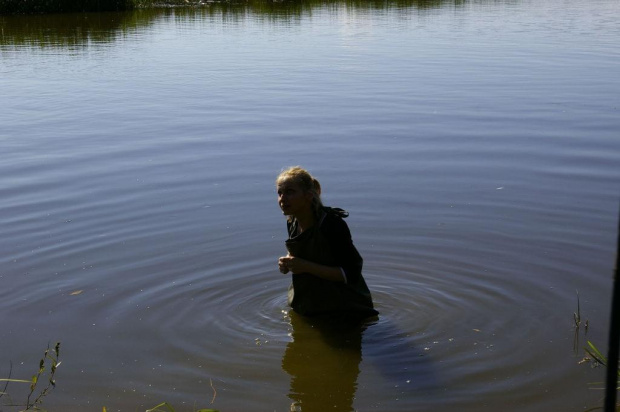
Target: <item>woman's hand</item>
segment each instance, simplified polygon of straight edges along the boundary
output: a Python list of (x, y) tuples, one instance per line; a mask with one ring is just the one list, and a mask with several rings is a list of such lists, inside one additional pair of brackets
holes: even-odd
[(285, 274), (290, 271), (294, 274), (306, 272), (310, 272), (310, 262), (304, 259), (298, 258), (289, 255), (279, 258), (279, 263), (280, 271)]
[(285, 274), (290, 271), (294, 274), (304, 273), (316, 276), (328, 280), (338, 282), (346, 282), (343, 270), (339, 267), (334, 267), (322, 265), (308, 260), (287, 255), (279, 258), (279, 268), (281, 273)]
[(286, 274), (288, 273), (290, 269), (289, 268), (286, 264), (284, 260), (284, 258), (285, 260), (288, 256), (286, 257), (280, 257), (278, 261), (279, 270), (282, 274)]

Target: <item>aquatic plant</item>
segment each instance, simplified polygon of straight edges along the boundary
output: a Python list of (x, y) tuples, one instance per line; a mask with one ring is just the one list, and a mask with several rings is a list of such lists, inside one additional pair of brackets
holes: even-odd
[[(146, 412), (176, 412), (174, 408), (167, 402), (163, 402), (150, 409), (146, 410)], [(217, 393), (210, 378), (210, 384), (213, 391), (213, 397), (210, 404), (213, 404), (217, 395)], [(193, 412), (219, 412), (218, 410), (212, 409), (200, 409)], [(102, 412), (106, 412), (105, 406)], [(165, 407), (167, 409), (160, 409)]]
[[(5, 382), (4, 390), (0, 393), (0, 397), (8, 395), (7, 390), (9, 383), (25, 383), (30, 384), (30, 389), (25, 404), (16, 404), (10, 403), (6, 406), (13, 406), (24, 407), (24, 410), (41, 410), (40, 406), (44, 397), (56, 386), (55, 375), (57, 369), (60, 364), (59, 357), (60, 342), (57, 342), (54, 348), (50, 349), (49, 344), (42, 358), (39, 363), (39, 367), (37, 372), (30, 380), (14, 379), (11, 378), (12, 366), (10, 369), (8, 378), (0, 379), (0, 382)], [(47, 378), (47, 383), (39, 392), (35, 397), (35, 395), (38, 385), (41, 381), (47, 369), (49, 363), (49, 372)]]
[[(44, 411), (41, 407), (43, 400), (56, 385), (55, 376), (57, 369), (60, 365), (60, 342), (57, 342), (53, 348), (48, 345), (39, 363), (39, 367), (36, 373), (28, 380), (11, 378), (12, 372), (12, 364), (10, 365), (8, 377), (0, 379), (0, 383), (4, 383), (4, 387), (0, 391), (0, 398), (5, 396), (9, 397), (7, 390), (10, 383), (30, 384), (28, 395), (24, 404), (14, 403), (10, 401), (3, 406), (24, 408), (19, 411)], [(163, 402), (145, 411), (147, 412), (176, 412), (174, 408), (167, 402)], [(35, 395), (39, 386), (48, 368), (47, 379), (47, 384)], [(198, 409), (193, 412), (219, 412), (218, 410), (212, 409)], [(215, 401), (216, 392), (211, 381), (211, 386), (214, 392), (214, 395), (211, 404)], [(106, 407), (103, 407), (103, 412), (106, 412)]]
[[(174, 408), (169, 404), (166, 402), (164, 402), (150, 409), (146, 410), (146, 412), (176, 412)], [(219, 412), (219, 411), (212, 409), (201, 409), (194, 411), (195, 412)], [(167, 409), (159, 409), (165, 407)], [(106, 412), (104, 407), (104, 412)]]
[[(584, 347), (584, 350), (587, 355), (582, 361), (590, 362), (594, 362), (594, 366), (599, 366), (608, 367), (608, 358), (590, 341), (586, 341), (587, 347)], [(616, 371), (619, 378), (620, 378), (620, 371)], [(620, 387), (615, 388), (620, 390)]]
[[(589, 340), (586, 340), (586, 345), (583, 349), (584, 351), (584, 355), (578, 364), (588, 363), (594, 367), (600, 367), (598, 366), (608, 367), (608, 359), (597, 347), (594, 343)], [(574, 349), (576, 355), (579, 350), (579, 341), (580, 329), (582, 322), (580, 303), (579, 294), (577, 290), (577, 311), (573, 313), (573, 319), (575, 328), (574, 343)], [(584, 323), (584, 335), (587, 335), (589, 323), (590, 322), (586, 319)], [(586, 412), (591, 412), (600, 410), (604, 407), (594, 407), (586, 410)], [(602, 382), (598, 382), (594, 383), (591, 383), (590, 386), (597, 387), (605, 384)], [(620, 403), (616, 407), (616, 411), (620, 411)], [(620, 379), (620, 371), (618, 371), (618, 376)], [(620, 390), (618, 386), (617, 390)]]
[[(579, 352), (580, 346), (580, 333), (582, 322), (580, 304), (579, 292), (576, 290), (577, 298), (577, 311), (573, 313), (573, 317), (575, 330), (573, 344), (573, 349), (576, 356)], [(586, 319), (584, 323), (584, 335), (587, 336), (589, 324), (589, 320)]]
[[(147, 409), (146, 412), (176, 412), (174, 408), (168, 403), (167, 402), (163, 402), (158, 405), (157, 405), (150, 409)], [(219, 412), (218, 410), (212, 409), (199, 409), (192, 412)], [(107, 411), (106, 407), (103, 407), (103, 412), (107, 412)], [(164, 408), (166, 409), (161, 409)]]

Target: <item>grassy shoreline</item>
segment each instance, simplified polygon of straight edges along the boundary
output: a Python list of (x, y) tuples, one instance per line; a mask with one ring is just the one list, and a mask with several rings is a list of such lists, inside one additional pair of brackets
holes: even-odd
[(342, 3), (357, 7), (382, 9), (391, 6), (401, 7), (432, 8), (447, 3), (462, 4), (467, 0), (0, 0), (0, 15), (41, 15), (57, 13), (75, 13), (94, 12), (127, 11), (138, 9), (177, 7), (209, 7), (219, 5), (223, 7), (236, 7), (249, 6), (257, 9), (288, 8), (301, 8), (319, 5)]
[(137, 9), (145, 9), (183, 7), (210, 7), (214, 6), (227, 7), (239, 7), (248, 6), (259, 9), (304, 8), (319, 5), (339, 4), (343, 3), (355, 7), (383, 9), (387, 7), (415, 7), (421, 9), (425, 9), (437, 7), (447, 3), (452, 3), (456, 5), (464, 4), (467, 0), (0, 0), (0, 15), (21, 15), (86, 12), (130, 11)]
[(43, 14), (56, 13), (89, 12), (124, 11), (147, 7), (168, 6), (185, 6), (202, 5), (211, 1), (191, 0), (88, 0), (0, 0), (0, 15), (11, 14)]

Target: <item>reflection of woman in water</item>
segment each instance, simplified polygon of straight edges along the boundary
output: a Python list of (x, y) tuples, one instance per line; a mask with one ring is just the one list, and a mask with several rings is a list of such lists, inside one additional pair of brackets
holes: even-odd
[(299, 167), (293, 167), (281, 172), (276, 181), (279, 205), (287, 218), (288, 237), (286, 244), (288, 255), (279, 258), (279, 268), (282, 273), (292, 272), (292, 283), (289, 289), (288, 302), (295, 312), (305, 316), (320, 315), (327, 315), (361, 320), (378, 314), (373, 305), (370, 293), (362, 274), (362, 258), (353, 244), (348, 226), (343, 219), (349, 215), (345, 210), (323, 206), (320, 198), (321, 190), (320, 183), (305, 170)]
[(282, 369), (291, 376), (289, 397), (293, 402), (290, 411), (317, 412), (333, 411), (344, 412), (352, 412), (362, 357), (362, 335), (366, 325), (358, 324), (347, 321), (334, 321), (321, 316), (304, 317), (293, 311), (289, 312), (292, 329), (292, 341), (288, 343), (282, 360)]

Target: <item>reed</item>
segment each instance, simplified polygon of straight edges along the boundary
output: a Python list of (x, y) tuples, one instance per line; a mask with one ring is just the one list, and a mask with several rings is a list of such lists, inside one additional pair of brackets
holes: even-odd
[[(168, 403), (164, 402), (150, 409), (146, 410), (146, 412), (176, 412), (174, 408)], [(195, 412), (219, 412), (218, 410), (212, 409), (198, 409), (200, 410), (195, 410)], [(102, 412), (106, 412), (105, 407)]]
[[(609, 364), (607, 357), (600, 351), (594, 343), (587, 339), (586, 340), (586, 346), (583, 347), (584, 355), (578, 363), (581, 364), (588, 363), (593, 367), (597, 367), (601, 366), (607, 368)], [(579, 351), (580, 331), (582, 325), (584, 325), (584, 338), (587, 337), (589, 322), (587, 319), (583, 321), (579, 296), (579, 292), (577, 290), (577, 310), (573, 313), (573, 317), (575, 332), (573, 344), (574, 346), (575, 355), (577, 355)], [(599, 387), (605, 384), (602, 382), (595, 382), (588, 384), (595, 389), (604, 389)], [(587, 409), (585, 412), (601, 411), (605, 408), (598, 406)], [(620, 412), (620, 404), (616, 404), (614, 411)], [(618, 373), (618, 377), (620, 377), (620, 370)], [(620, 390), (618, 386), (617, 390)]]
[[(23, 407), (22, 411), (33, 410), (39, 410), (44, 397), (56, 386), (55, 377), (56, 370), (61, 363), (59, 359), (60, 353), (60, 342), (57, 342), (53, 348), (47, 347), (42, 358), (39, 362), (39, 367), (37, 372), (30, 380), (12, 379), (11, 377), (12, 366), (8, 378), (0, 379), (0, 381), (5, 383), (3, 391), (0, 393), (0, 397), (4, 396), (8, 396), (7, 390), (9, 383), (23, 383), (30, 384), (30, 388), (25, 404), (16, 404), (11, 402), (6, 406), (12, 406)], [(37, 393), (37, 389), (40, 388), (39, 384), (47, 372), (47, 379), (46, 383), (42, 383), (43, 388)]]
[[(575, 355), (579, 355), (578, 354), (580, 347), (580, 335), (582, 323), (579, 292), (576, 290), (577, 298), (577, 311), (573, 313), (574, 327), (574, 333), (573, 348)], [(584, 335), (587, 336), (589, 324), (589, 320), (586, 319), (584, 323)]]
[[(12, 363), (10, 366), (8, 377), (0, 379), (0, 385), (4, 385), (0, 391), (0, 398), (7, 397), (9, 401), (5, 402), (3, 406), (19, 408), (19, 412), (28, 411), (43, 411), (42, 406), (43, 400), (56, 385), (55, 376), (57, 369), (60, 365), (60, 342), (57, 342), (53, 348), (50, 348), (49, 343), (40, 361), (38, 370), (29, 380), (12, 378)], [(11, 400), (7, 391), (8, 387), (12, 383), (30, 385), (25, 403), (16, 403)], [(172, 405), (167, 402), (163, 402), (145, 411), (147, 412), (176, 412)], [(206, 409), (194, 409), (194, 412), (220, 412), (215, 409)], [(216, 392), (211, 381), (211, 386), (214, 392), (213, 398), (211, 404), (215, 401)], [(102, 412), (107, 412), (105, 405)]]

